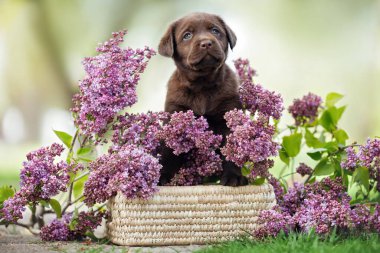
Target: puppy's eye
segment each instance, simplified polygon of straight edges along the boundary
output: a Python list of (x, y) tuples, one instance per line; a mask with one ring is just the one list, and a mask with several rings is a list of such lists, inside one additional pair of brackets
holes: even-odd
[(183, 36), (183, 40), (188, 40), (192, 38), (192, 33), (188, 32), (186, 32)]
[(215, 34), (216, 35), (220, 35), (220, 33), (219, 29), (218, 29), (214, 27), (214, 28), (211, 29), (211, 33)]

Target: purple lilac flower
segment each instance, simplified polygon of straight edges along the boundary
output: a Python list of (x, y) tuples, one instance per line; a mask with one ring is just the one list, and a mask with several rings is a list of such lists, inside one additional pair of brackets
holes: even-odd
[(278, 203), (282, 211), (288, 213), (292, 215), (303, 205), (305, 199), (310, 198), (310, 194), (318, 194), (324, 196), (329, 196), (330, 198), (339, 202), (343, 201), (348, 202), (350, 201), (350, 197), (347, 195), (345, 187), (342, 184), (341, 178), (337, 178), (333, 180), (329, 178), (324, 178), (322, 181), (304, 185), (304, 184), (295, 183), (293, 187), (289, 188), (287, 193), (283, 195), (282, 199)]
[[(49, 224), (42, 227), (40, 234), (42, 240), (47, 241), (66, 241), (82, 239), (86, 236), (86, 232), (93, 232), (95, 228), (101, 224), (102, 219), (105, 215), (105, 212), (86, 211), (88, 212), (82, 211), (75, 218), (72, 213), (65, 214), (61, 219), (55, 219)], [(69, 227), (72, 222), (73, 228)]]
[(376, 168), (380, 167), (380, 139), (376, 138), (372, 140), (368, 138), (366, 144), (359, 147), (358, 157), (362, 166), (364, 166), (368, 168)]
[[(287, 215), (293, 219), (288, 219), (290, 223), (289, 227), (296, 226), (307, 232), (311, 229), (316, 229), (316, 232), (320, 234), (324, 234), (330, 231), (335, 226), (340, 229), (344, 230), (352, 227), (352, 214), (349, 203), (351, 199), (347, 194), (345, 188), (342, 184), (342, 181), (339, 177), (333, 180), (329, 178), (325, 178), (320, 182), (305, 185), (296, 183), (295, 182), (294, 187), (289, 188), (287, 193), (277, 198), (278, 205), (275, 210), (283, 215)], [(267, 223), (263, 226), (268, 230), (272, 230), (277, 231), (276, 226), (270, 223)]]
[[(260, 238), (264, 236), (272, 236), (276, 234), (280, 231), (279, 227), (285, 227), (294, 229), (299, 228), (304, 232), (309, 232), (312, 228), (319, 234), (325, 234), (330, 232), (334, 228), (346, 232), (350, 230), (361, 232), (380, 232), (380, 206), (376, 204), (374, 213), (371, 216), (370, 209), (365, 205), (357, 205), (350, 208), (350, 203), (351, 199), (348, 195), (345, 187), (342, 183), (342, 178), (331, 179), (326, 178), (319, 182), (305, 185), (301, 184), (295, 184), (294, 187), (289, 188), (288, 192), (278, 199), (278, 205), (271, 212), (265, 211), (261, 216), (262, 227), (253, 233)], [(277, 223), (277, 221), (283, 221), (284, 223)], [(283, 220), (280, 219), (286, 216)]]
[(215, 149), (219, 146), (222, 140), (222, 135), (214, 135), (212, 131), (208, 130), (208, 125), (207, 120), (203, 117), (196, 118), (193, 112), (190, 110), (186, 112), (176, 112), (172, 114), (168, 123), (163, 126), (162, 130), (158, 132), (158, 136), (161, 140), (165, 141), (166, 146), (173, 149), (173, 153), (177, 155), (184, 153), (188, 153), (192, 149), (196, 148), (205, 150), (210, 148)]
[(270, 159), (266, 159), (261, 161), (260, 161), (253, 164), (249, 176), (248, 174), (248, 178), (254, 180), (260, 177), (263, 178), (267, 178), (271, 175), (270, 174), (268, 170), (273, 167), (274, 163), (274, 161)]
[(169, 184), (172, 185), (192, 185), (200, 183), (203, 178), (201, 177), (215, 175), (221, 172), (222, 169), (221, 164), (222, 162), (220, 156), (216, 153), (216, 149), (220, 146), (222, 139), (222, 135), (215, 135), (212, 131), (208, 130), (208, 123), (204, 117), (196, 117), (192, 111), (188, 111), (186, 112), (177, 112), (172, 114), (169, 121), (157, 133), (158, 138), (164, 142), (166, 146), (172, 149), (174, 154), (178, 155), (186, 153), (186, 158), (187, 160), (184, 165), (174, 177)]
[(134, 50), (130, 48), (123, 49), (118, 45), (124, 41), (123, 37), (126, 35), (126, 31), (121, 31), (113, 34), (113, 38), (100, 45), (97, 50), (100, 54), (96, 56), (85, 58), (83, 63), (87, 76), (80, 83), (80, 92), (73, 97), (74, 106), (71, 110), (74, 115), (76, 125), (86, 134), (96, 134), (100, 136), (106, 132), (109, 124), (113, 121), (117, 113), (126, 107), (133, 105), (137, 102), (136, 86), (140, 78), (140, 74), (144, 71), (148, 61), (155, 53), (153, 49), (147, 48)]
[(69, 180), (70, 179), (69, 172), (72, 171), (72, 166), (69, 166), (63, 161), (54, 164), (54, 161), (57, 156), (60, 156), (64, 149), (62, 145), (55, 143), (50, 146), (41, 148), (28, 154), (27, 155), (27, 161), (23, 163), (23, 167), (20, 174), (20, 191), (3, 203), (3, 207), (0, 214), (8, 221), (15, 221), (23, 217), (21, 212), (25, 210), (24, 206), (30, 202), (36, 202), (40, 200), (47, 200), (59, 193), (61, 191), (66, 191)]
[(309, 95), (304, 95), (302, 99), (295, 99), (293, 103), (288, 109), (289, 113), (293, 114), (292, 115), (295, 120), (297, 126), (313, 123), (318, 116), (318, 109), (321, 105), (322, 101), (321, 97), (311, 93), (307, 94)]
[(147, 198), (157, 191), (157, 186), (160, 170), (162, 166), (159, 164), (158, 159), (145, 152), (145, 150), (132, 145), (124, 145), (118, 152), (104, 155), (100, 157), (89, 165), (90, 173), (88, 180), (85, 184), (84, 193), (85, 198), (84, 202), (89, 205), (91, 205), (104, 202), (119, 191), (123, 193), (126, 197), (131, 199), (136, 198)]
[(345, 150), (347, 154), (347, 159), (341, 162), (341, 166), (346, 169), (352, 171), (356, 168), (359, 161), (359, 159), (354, 148), (352, 147), (347, 147)]
[(268, 183), (272, 185), (276, 198), (278, 204), (280, 200), (284, 194), (284, 190), (282, 186), (281, 185), (280, 181), (273, 176), (271, 174), (268, 178)]
[(199, 175), (196, 167), (192, 166), (187, 166), (189, 167), (183, 167), (178, 171), (167, 185), (170, 186), (189, 186), (198, 185), (202, 183), (202, 176)]
[(378, 138), (372, 139), (372, 140), (368, 138), (364, 145), (360, 145), (357, 153), (353, 146), (346, 148), (347, 156), (346, 160), (342, 161), (341, 164), (342, 167), (353, 172), (357, 167), (362, 166), (367, 167), (369, 171), (370, 178), (377, 182), (377, 190), (380, 190), (380, 139)]
[(380, 206), (378, 203), (375, 207), (375, 210), (373, 214), (369, 219), (369, 223), (370, 223), (372, 229), (378, 233), (380, 233)]
[(371, 228), (370, 227), (370, 216), (371, 218), (370, 210), (367, 206), (363, 205), (358, 205), (352, 210), (351, 214), (351, 218), (352, 226), (357, 230), (363, 232), (370, 232)]
[(69, 227), (69, 223), (71, 219), (71, 215), (66, 215), (59, 219), (54, 219), (50, 224), (46, 225), (41, 228), (40, 236), (43, 241), (67, 241), (74, 240), (74, 235), (72, 231), (70, 231)]
[(289, 214), (279, 211), (277, 206), (270, 210), (265, 210), (260, 213), (258, 220), (261, 226), (254, 231), (254, 236), (260, 239), (269, 236), (276, 236), (281, 230), (288, 233), (294, 229), (295, 225), (293, 219)]
[(296, 172), (300, 174), (301, 176), (310, 175), (311, 175), (313, 171), (311, 167), (310, 167), (304, 163), (300, 163), (298, 169), (297, 167)]
[(268, 117), (272, 117), (276, 119), (280, 119), (283, 109), (284, 109), (282, 96), (280, 95), (265, 89), (259, 84), (254, 84), (252, 78), (255, 73), (253, 69), (249, 66), (249, 62), (250, 61), (246, 60), (239, 59), (235, 61), (235, 67), (239, 76), (241, 84), (239, 91), (240, 99), (242, 103), (244, 108), (250, 111), (253, 116), (257, 112), (264, 115)]
[(314, 194), (310, 193), (308, 198), (304, 200), (303, 204), (297, 210), (293, 217), (297, 224), (303, 231), (308, 232), (312, 229), (315, 229), (316, 233), (321, 234), (326, 234), (331, 231), (332, 228), (335, 227), (342, 230), (348, 229), (350, 225), (350, 215), (351, 211), (349, 202), (345, 201), (340, 202), (333, 198), (327, 194), (322, 195), (320, 194)]
[(182, 186), (197, 185), (202, 183), (203, 177), (207, 176), (220, 175), (222, 168), (221, 166), (222, 162), (220, 156), (213, 150), (208, 150), (196, 149), (191, 151), (186, 157), (186, 161), (180, 169), (174, 176), (168, 185), (175, 186)]
[(76, 219), (75, 225), (73, 231), (74, 234), (76, 238), (81, 238), (85, 237), (86, 232), (93, 232), (95, 228), (97, 228), (101, 223), (102, 222), (102, 218), (105, 217), (105, 212), (100, 212), (90, 211), (84, 212), (86, 211), (81, 211)]
[(112, 142), (113, 144), (110, 150), (111, 152), (119, 150), (122, 146), (127, 145), (135, 145), (141, 148), (143, 148), (149, 153), (155, 155), (160, 142), (156, 134), (162, 129), (162, 122), (169, 117), (168, 113), (164, 112), (160, 112), (156, 113), (152, 112), (147, 113), (135, 114), (131, 114), (127, 113), (122, 116), (118, 116), (116, 122), (113, 126), (114, 134), (113, 132)]
[(278, 200), (278, 204), (281, 210), (291, 215), (294, 215), (299, 207), (301, 206), (308, 193), (305, 189), (305, 187), (303, 184), (295, 183), (294, 182), (294, 186), (288, 189), (288, 192), (282, 196), (282, 198)]
[(217, 174), (219, 174), (222, 170), (222, 161), (219, 155), (212, 149), (197, 149), (193, 151), (192, 151), (188, 159), (189, 159), (189, 165), (186, 167), (189, 168), (193, 167), (200, 176), (211, 176)]
[[(224, 116), (227, 122), (227, 126), (231, 129), (231, 133), (227, 137), (225, 146), (221, 150), (222, 154), (226, 156), (226, 159), (233, 162), (239, 166), (243, 166), (247, 162), (251, 162), (255, 163), (265, 161), (268, 157), (277, 155), (279, 147), (279, 145), (272, 140), (275, 131), (273, 126), (269, 125), (266, 118), (259, 117), (258, 119), (252, 120), (240, 110), (235, 109), (228, 112)], [(237, 122), (244, 123), (238, 126)], [(240, 121), (235, 119), (240, 118)]]
[(25, 206), (27, 205), (28, 201), (25, 197), (21, 195), (21, 192), (17, 192), (14, 196), (4, 201), (2, 209), (0, 209), (0, 217), (9, 222), (17, 221), (17, 220), (22, 218), (22, 212), (26, 210)]
[(234, 61), (234, 63), (238, 76), (241, 81), (241, 82), (248, 81), (252, 81), (253, 77), (254, 76), (256, 75), (256, 71), (250, 66), (249, 61), (250, 60), (246, 59), (238, 58), (238, 59)]
[(376, 187), (379, 192), (380, 190), (380, 139), (378, 138), (372, 139), (372, 140), (368, 138), (365, 144), (365, 145), (360, 146), (359, 149), (358, 153), (357, 153), (360, 165), (363, 166), (367, 167), (369, 170), (369, 174), (371, 179), (375, 180), (377, 183)]
[(62, 145), (55, 143), (50, 146), (41, 148), (36, 151), (30, 152), (27, 156), (27, 161), (23, 163), (24, 168), (21, 170), (20, 177), (20, 192), (31, 202), (41, 199), (47, 199), (59, 193), (59, 191), (66, 191), (68, 182), (70, 178), (69, 173), (69, 167), (66, 163), (62, 161), (56, 164), (54, 162), (55, 157), (60, 156), (64, 149)]

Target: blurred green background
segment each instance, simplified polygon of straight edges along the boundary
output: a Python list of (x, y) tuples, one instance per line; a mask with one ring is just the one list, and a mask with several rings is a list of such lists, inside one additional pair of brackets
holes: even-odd
[[(129, 29), (125, 44), (132, 47), (142, 47), (147, 45), (156, 49), (161, 36), (171, 21), (191, 12), (198, 11), (214, 13), (222, 16), (238, 36), (237, 45), (229, 56), (228, 63), (239, 57), (249, 58), (258, 73), (256, 80), (268, 89), (281, 93), (287, 107), (295, 97), (300, 97), (310, 91), (324, 97), (330, 90), (346, 95), (342, 103), (349, 105), (342, 121), (342, 126), (350, 135), (350, 141), (364, 142), (366, 137), (380, 136), (380, 1), (370, 0), (301, 0), (231, 0), (227, 1), (195, 0), (190, 1), (180, 0), (135, 0), (0, 0), (0, 183), (17, 183), (18, 174), (27, 152), (57, 140), (51, 129), (75, 132), (70, 117), (71, 96), (76, 92), (78, 81), (85, 75), (81, 63), (82, 57), (94, 55), (97, 44), (109, 38), (112, 31)], [(166, 83), (175, 66), (170, 59), (157, 55), (151, 61), (139, 84), (139, 101), (133, 111), (162, 110), (166, 91)], [(290, 123), (291, 119), (286, 115), (282, 121)]]

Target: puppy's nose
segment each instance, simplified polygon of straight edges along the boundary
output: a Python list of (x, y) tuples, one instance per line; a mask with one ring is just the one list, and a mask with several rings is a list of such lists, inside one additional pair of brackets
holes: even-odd
[(202, 49), (206, 49), (211, 48), (213, 43), (212, 42), (211, 40), (204, 40), (200, 42), (200, 48)]

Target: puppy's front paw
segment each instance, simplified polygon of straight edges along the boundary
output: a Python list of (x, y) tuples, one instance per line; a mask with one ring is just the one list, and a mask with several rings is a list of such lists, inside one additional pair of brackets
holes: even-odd
[(248, 179), (245, 177), (241, 175), (239, 175), (228, 173), (224, 173), (221, 178), (221, 184), (225, 186), (243, 186), (248, 184)]

